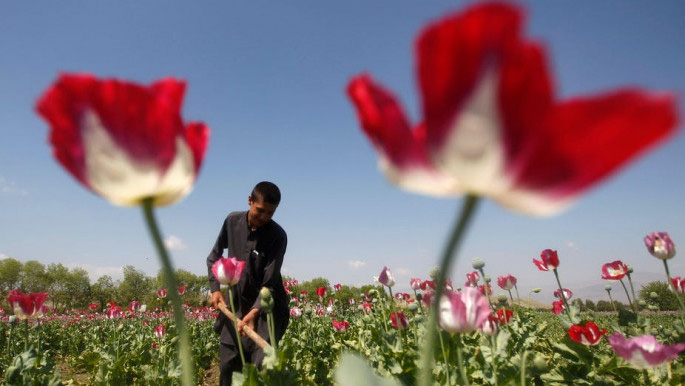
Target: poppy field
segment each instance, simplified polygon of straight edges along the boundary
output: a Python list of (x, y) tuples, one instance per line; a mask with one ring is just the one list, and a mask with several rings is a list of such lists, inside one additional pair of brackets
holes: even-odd
[[(685, 379), (685, 357), (677, 354), (685, 348), (681, 313), (622, 309), (618, 312), (580, 312), (575, 305), (533, 309), (526, 300), (511, 294), (517, 283), (515, 277), (508, 275), (497, 277), (498, 296), (484, 296), (492, 289), (482, 261), (476, 260), (463, 288), (456, 288), (448, 281), (439, 309), (438, 326), (438, 343), (431, 353), (431, 384), (681, 384)], [(411, 279), (413, 294), (391, 292), (396, 283), (390, 269), (385, 267), (370, 290), (358, 297), (343, 297), (342, 286), (318, 287), (315, 296), (309, 296), (295, 279), (284, 283), (291, 296), (291, 322), (284, 338), (265, 360), (261, 371), (249, 364), (234, 380), (240, 384), (255, 385), (388, 384), (407, 385), (417, 384), (430, 319), (428, 315), (436, 290), (435, 279)], [(49, 293), (25, 295), (13, 295), (14, 315), (4, 315), (0, 324), (0, 370), (4, 384), (45, 385), (180, 384), (182, 370), (177, 347), (177, 332), (172, 314), (164, 311), (147, 311), (134, 302), (125, 311), (112, 303), (104, 310), (74, 310), (60, 314), (48, 312), (42, 302), (49, 300)], [(194, 384), (217, 385), (218, 338), (212, 328), (217, 312), (210, 307), (184, 307), (191, 346)], [(545, 250), (534, 265), (546, 260), (550, 265), (559, 264), (555, 251)], [(572, 291), (557, 291), (562, 303), (572, 296)]]

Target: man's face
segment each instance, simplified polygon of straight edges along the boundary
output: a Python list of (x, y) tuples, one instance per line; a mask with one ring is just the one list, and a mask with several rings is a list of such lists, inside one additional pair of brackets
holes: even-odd
[(270, 221), (276, 210), (277, 206), (273, 204), (264, 202), (261, 197), (257, 197), (257, 200), (253, 200), (252, 196), (248, 196), (248, 201), (250, 208), (248, 214), (248, 223), (251, 228), (258, 228)]

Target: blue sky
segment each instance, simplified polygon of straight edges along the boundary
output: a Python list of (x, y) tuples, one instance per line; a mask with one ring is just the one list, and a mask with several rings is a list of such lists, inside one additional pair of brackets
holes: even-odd
[[(160, 268), (138, 208), (117, 208), (78, 185), (52, 158), (46, 139), (48, 126), (32, 110), (36, 100), (61, 71), (77, 71), (147, 83), (169, 75), (188, 81), (183, 117), (206, 122), (212, 129), (209, 150), (193, 193), (180, 203), (157, 211), (164, 235), (169, 238), (176, 267), (205, 275), (205, 259), (228, 211), (246, 209), (248, 192), (257, 181), (270, 180), (280, 185), (284, 198), (274, 218), (288, 231), (289, 243), (283, 273), (304, 281), (321, 275), (334, 283), (365, 285), (388, 264), (396, 274), (399, 290), (408, 289), (409, 277), (426, 277), (441, 251), (462, 199), (438, 199), (406, 193), (390, 185), (377, 169), (375, 153), (359, 128), (355, 111), (343, 91), (350, 77), (366, 70), (398, 95), (414, 121), (419, 119), (412, 44), (419, 30), (429, 22), (470, 2), (460, 1), (352, 0), (335, 2), (306, 1), (270, 2), (72, 1), (0, 2), (0, 201), (0, 256), (86, 268), (95, 280), (101, 273), (121, 278), (120, 267), (129, 264), (153, 276)], [(647, 254), (641, 238), (650, 231), (668, 230), (677, 246), (685, 237), (684, 139), (680, 130), (674, 138), (583, 196), (576, 205), (557, 217), (541, 219), (518, 216), (487, 200), (480, 207), (459, 253), (459, 263), (450, 276), (461, 285), (474, 257), (484, 258), (489, 276), (515, 274), (522, 293), (539, 286), (551, 290), (555, 284), (552, 274), (538, 271), (531, 262), (546, 247), (560, 251), (562, 284), (571, 289), (607, 284), (600, 280), (601, 264), (618, 259), (634, 267), (637, 282), (663, 278), (663, 264)], [(682, 112), (685, 87), (685, 3), (677, 0), (653, 2), (528, 1), (528, 35), (546, 43), (559, 94), (564, 98), (630, 85), (678, 93)], [(672, 275), (685, 275), (682, 255), (670, 261)], [(540, 299), (552, 298), (548, 290)]]

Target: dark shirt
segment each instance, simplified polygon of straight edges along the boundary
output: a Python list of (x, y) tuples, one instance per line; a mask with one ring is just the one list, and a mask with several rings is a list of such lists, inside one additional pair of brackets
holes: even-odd
[[(282, 227), (272, 220), (253, 231), (249, 229), (247, 218), (248, 211), (231, 212), (224, 222), (215, 244), (207, 259), (208, 274), (211, 292), (220, 290), (220, 284), (213, 275), (211, 268), (215, 261), (222, 257), (224, 249), (228, 249), (228, 257), (235, 257), (240, 261), (246, 261), (240, 280), (232, 292), (237, 315), (241, 317), (248, 313), (250, 309), (261, 307), (261, 298), (258, 293), (262, 287), (267, 287), (271, 291), (274, 301), (274, 316), (283, 315), (288, 318), (288, 301), (280, 271), (282, 265), (287, 244), (287, 236)], [(229, 299), (225, 299), (230, 306)]]

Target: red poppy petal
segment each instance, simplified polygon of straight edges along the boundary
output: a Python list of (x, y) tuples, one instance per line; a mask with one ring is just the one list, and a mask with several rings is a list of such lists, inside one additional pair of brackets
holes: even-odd
[(428, 140), (431, 147), (438, 146), (444, 142), (452, 123), (481, 80), (486, 70), (500, 65), (505, 51), (517, 42), (522, 17), (517, 9), (506, 4), (492, 3), (474, 7), (464, 13), (450, 16), (430, 26), (422, 33), (417, 42), (418, 68), (418, 76), (423, 98), (423, 106), (428, 132)]
[(678, 121), (675, 98), (662, 95), (657, 96), (634, 90), (623, 90), (606, 95), (589, 98), (572, 100), (558, 106), (547, 118), (547, 126), (553, 128), (524, 169), (520, 174), (517, 184), (528, 189), (544, 191), (550, 195), (562, 198), (577, 194), (613, 172), (628, 161), (669, 135), (673, 133)]

